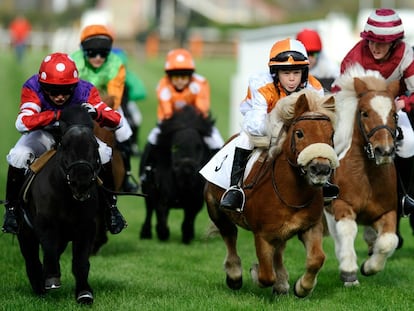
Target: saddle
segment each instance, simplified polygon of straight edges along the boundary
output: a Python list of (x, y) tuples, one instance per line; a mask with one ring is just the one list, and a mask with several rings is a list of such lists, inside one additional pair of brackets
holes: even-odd
[(33, 180), (37, 173), (41, 171), (41, 170), (45, 165), (56, 153), (56, 149), (50, 149), (44, 153), (38, 158), (36, 159), (30, 164), (28, 174), (23, 185), (22, 190), (22, 194), (23, 202), (26, 203), (28, 202), (27, 194), (31, 184)]

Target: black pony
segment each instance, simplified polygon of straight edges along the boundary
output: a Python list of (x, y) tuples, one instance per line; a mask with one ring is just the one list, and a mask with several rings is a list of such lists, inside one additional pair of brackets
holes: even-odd
[[(214, 121), (210, 118), (204, 119), (192, 106), (188, 106), (175, 113), (173, 117), (163, 122), (160, 126), (161, 132), (159, 136), (155, 152), (155, 167), (142, 183), (142, 191), (147, 195), (145, 199), (146, 205), (146, 217), (140, 233), (141, 239), (152, 239), (151, 220), (154, 210), (157, 217), (156, 231), (159, 240), (168, 240), (170, 233), (167, 222), (170, 208), (182, 208), (184, 212), (184, 219), (181, 227), (183, 243), (188, 244), (193, 240), (195, 219), (203, 206), (203, 189), (205, 182), (199, 171), (204, 164), (208, 161), (210, 154), (209, 150), (203, 140), (203, 136), (208, 136), (211, 132)], [(144, 174), (145, 162), (140, 165), (140, 175)]]
[[(93, 292), (88, 282), (88, 278), (90, 265), (89, 258), (94, 240), (96, 228), (95, 219), (99, 209), (97, 174), (101, 166), (96, 138), (93, 133), (93, 123), (88, 113), (80, 106), (62, 110), (59, 129), (61, 135), (56, 148), (56, 153), (35, 176), (24, 196), (26, 202), (24, 210), (24, 218), (21, 222), (18, 237), (21, 251), (25, 261), (27, 274), (33, 291), (40, 296), (48, 290), (60, 287), (60, 256), (72, 240), (72, 270), (76, 282), (75, 293), (77, 302), (85, 304), (93, 303)], [(39, 257), (39, 250), (40, 246), (43, 253), (43, 263)]]

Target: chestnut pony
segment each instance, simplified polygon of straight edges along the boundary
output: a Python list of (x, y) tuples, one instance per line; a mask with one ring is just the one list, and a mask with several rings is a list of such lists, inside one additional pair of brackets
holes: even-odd
[(336, 150), (340, 161), (340, 165), (333, 175), (333, 182), (339, 186), (340, 190), (339, 195), (325, 211), (329, 231), (335, 242), (335, 251), (339, 264), (340, 276), (345, 286), (354, 286), (359, 284), (357, 273), (357, 257), (354, 247), (354, 241), (357, 235), (358, 224), (365, 226), (364, 239), (368, 243), (369, 257), (361, 266), (361, 273), (366, 276), (374, 274), (384, 269), (387, 258), (392, 255), (399, 241), (396, 234), (397, 200), (397, 183), (394, 159), (396, 149), (397, 119), (394, 104), (394, 99), (399, 89), (398, 81), (388, 84), (382, 76), (376, 71), (365, 70), (358, 64), (350, 68), (339, 77), (336, 83), (342, 90), (335, 95), (337, 109), (338, 123), (334, 139)]
[(306, 249), (305, 272), (295, 283), (294, 292), (297, 297), (304, 297), (310, 294), (316, 284), (317, 276), (325, 260), (325, 255), (322, 248), (323, 232), (323, 205), (322, 186), (330, 177), (337, 164), (337, 157), (332, 146), (335, 120), (335, 102), (333, 96), (321, 97), (312, 91), (304, 90), (281, 99), (268, 116), (269, 138), (262, 140), (254, 140), (256, 146), (262, 147), (254, 150), (251, 161), (255, 161), (243, 184), (246, 197), (243, 213), (221, 210), (219, 204), (224, 189), (210, 182), (206, 184), (205, 195), (209, 216), (220, 233), (226, 245), (227, 253), (224, 264), (227, 286), (234, 290), (240, 289), (242, 285), (242, 272), (241, 261), (236, 248), (238, 226), (253, 232), (258, 264), (254, 264), (250, 270), (253, 281), (261, 287), (272, 287), (275, 294), (286, 294), (289, 290), (288, 273), (283, 262), (283, 256), (287, 241), (297, 235)]

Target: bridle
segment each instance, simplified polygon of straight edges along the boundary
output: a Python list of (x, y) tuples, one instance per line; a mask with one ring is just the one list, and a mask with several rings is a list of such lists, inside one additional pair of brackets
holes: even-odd
[[(397, 138), (402, 137), (402, 133), (400, 128), (396, 126), (396, 130), (392, 129), (389, 125), (379, 125), (372, 128), (368, 133), (365, 129), (363, 125), (361, 117), (362, 113), (360, 109), (357, 118), (358, 126), (361, 134), (364, 140), (364, 150), (367, 155), (369, 160), (375, 160), (375, 155), (373, 146), (370, 140), (375, 133), (380, 130), (383, 129), (387, 130), (390, 134), (395, 144)], [(360, 100), (369, 93), (373, 92), (377, 94), (381, 91), (368, 90), (368, 91), (358, 95)], [(398, 116), (395, 112), (394, 115), (395, 124), (397, 124)]]
[[(94, 157), (93, 162), (83, 159), (73, 161), (69, 163), (65, 163), (65, 161), (59, 161), (59, 168), (63, 175), (66, 183), (70, 188), (73, 194), (73, 184), (76, 184), (73, 176), (73, 172), (77, 170), (78, 167), (84, 166), (89, 170), (90, 174), (89, 184), (91, 188), (94, 183), (96, 183), (101, 166), (100, 157), (99, 158), (98, 148), (95, 149), (96, 154)], [(87, 126), (81, 125), (73, 125), (68, 127), (65, 133), (62, 137), (62, 142), (64, 137), (64, 136), (69, 134), (74, 128), (87, 128)]]
[[(330, 122), (331, 120), (329, 117), (323, 114), (319, 113), (311, 113), (313, 114), (308, 114), (302, 115), (293, 120), (292, 124), (289, 126), (292, 126), (302, 121), (326, 121)], [(294, 133), (292, 133), (290, 143), (290, 151), (297, 156), (298, 154), (296, 146), (296, 142)], [(292, 167), (295, 167), (300, 169), (301, 175), (306, 175), (306, 171), (303, 168), (303, 167), (293, 162), (288, 158), (287, 159), (289, 163)]]

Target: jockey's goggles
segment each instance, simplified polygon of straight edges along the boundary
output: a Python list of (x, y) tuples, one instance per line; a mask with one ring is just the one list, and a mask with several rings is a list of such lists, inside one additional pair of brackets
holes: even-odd
[(67, 85), (63, 85), (59, 86), (55, 85), (42, 84), (42, 88), (44, 92), (48, 95), (53, 96), (63, 95), (64, 96), (73, 94), (74, 90), (75, 90), (76, 84)]
[(110, 52), (110, 50), (104, 49), (88, 49), (84, 51), (85, 56), (89, 58), (94, 58), (98, 56), (98, 55), (102, 58), (107, 58), (107, 57)]
[(303, 54), (296, 51), (286, 51), (280, 53), (274, 57), (270, 59), (269, 64), (269, 66), (276, 65), (304, 65), (309, 64), (308, 58), (304, 55)]

